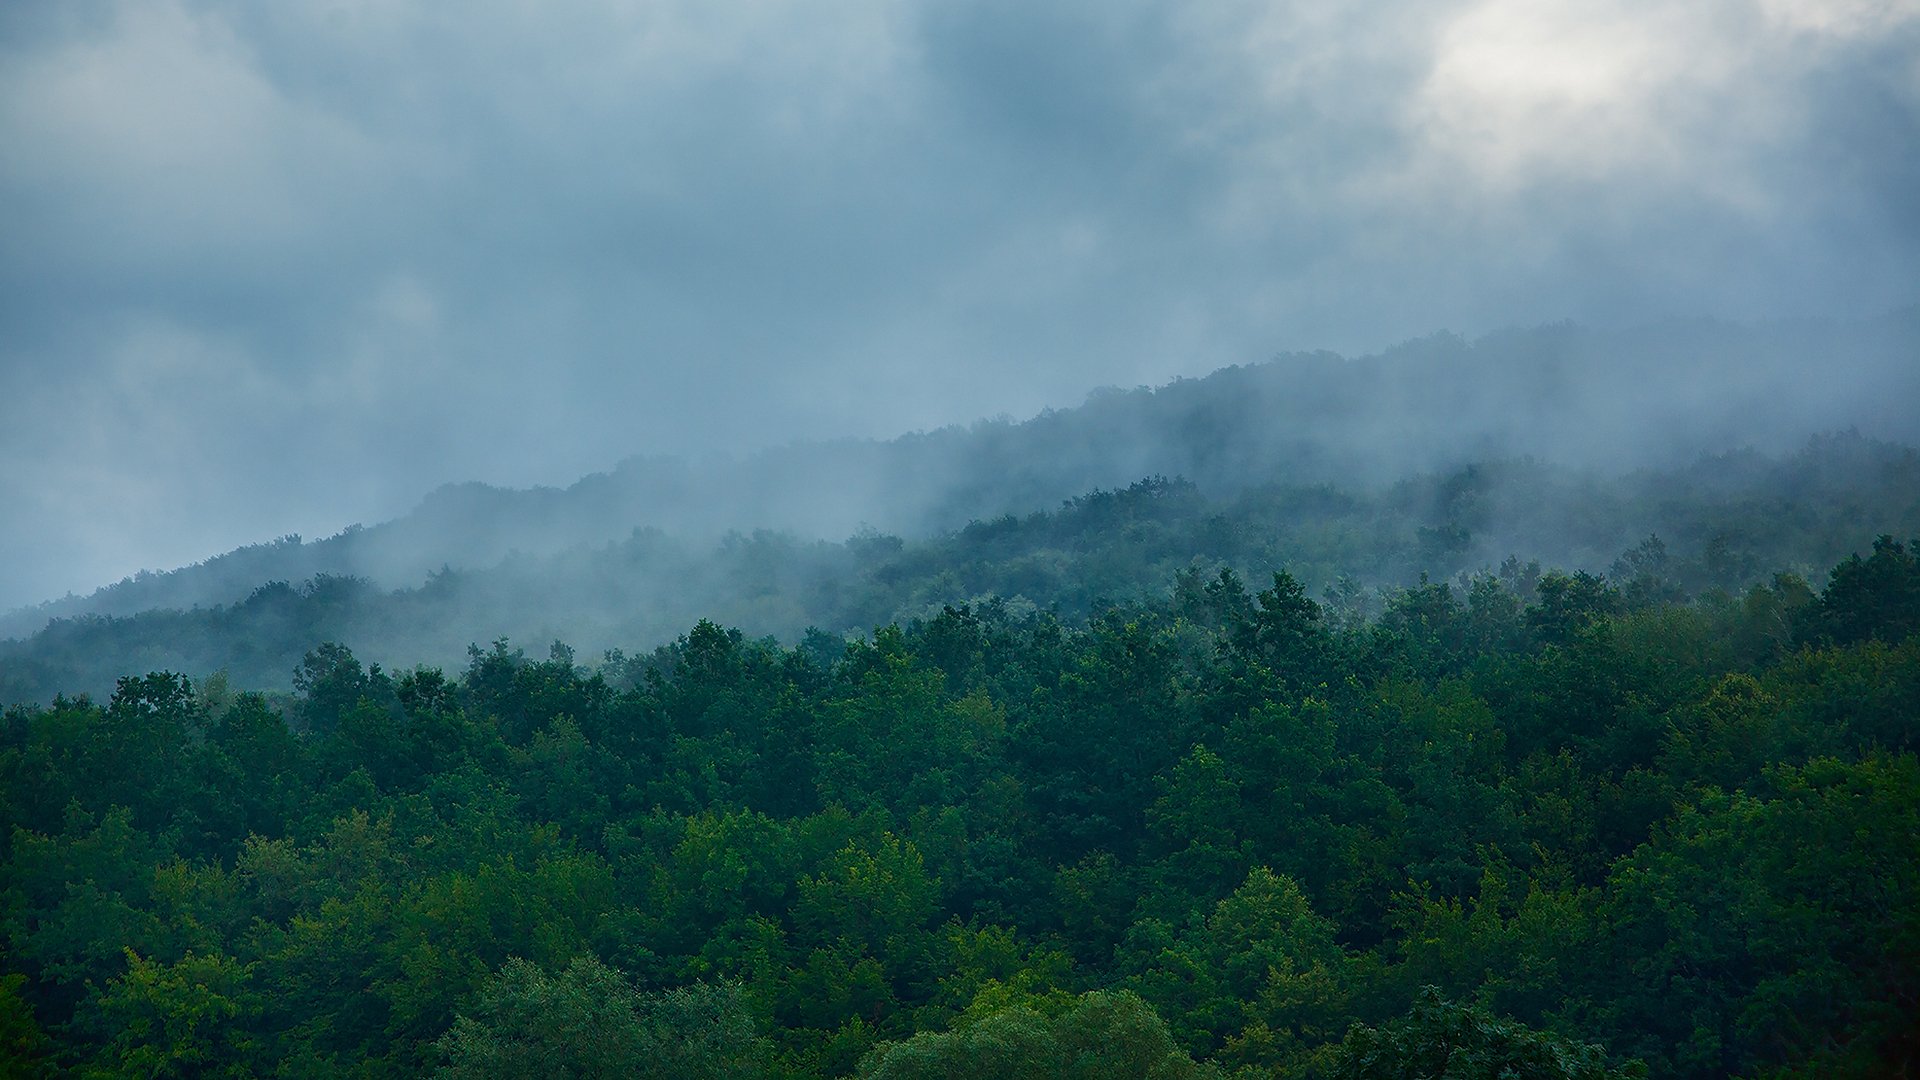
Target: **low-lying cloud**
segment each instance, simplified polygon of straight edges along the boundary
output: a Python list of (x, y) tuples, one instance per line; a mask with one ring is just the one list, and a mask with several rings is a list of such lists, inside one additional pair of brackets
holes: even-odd
[(1157, 382), (1295, 348), (1371, 349), (1443, 326), (1470, 332), (1568, 317), (1613, 325), (1688, 314), (1738, 319), (1878, 313), (1920, 295), (1920, 4), (1902, 0), (1394, 4), (928, 3), (580, 5), (321, 3), (17, 3), (0, 12), (0, 397), (0, 607), (291, 531), (317, 535), (400, 512), (442, 481), (563, 482), (633, 453), (709, 454), (826, 435), (873, 435), (1077, 401), (1091, 385)]

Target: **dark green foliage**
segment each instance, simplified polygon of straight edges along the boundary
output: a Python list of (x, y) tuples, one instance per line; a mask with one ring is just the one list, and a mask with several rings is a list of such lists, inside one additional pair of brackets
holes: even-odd
[(660, 993), (638, 993), (623, 974), (591, 958), (574, 959), (558, 976), (550, 976), (526, 960), (510, 959), (480, 992), (475, 1004), (436, 1045), (446, 1062), (435, 1075), (450, 1080), (535, 1080), (539, 1078), (579, 1078), (583, 1080), (744, 1080), (765, 1075), (767, 1045), (755, 1035), (753, 1022), (738, 986), (698, 984)]
[(0, 976), (0, 1078), (7, 1080), (24, 1080), (51, 1075), (50, 1058), (54, 1045), (39, 1025), (30, 1005), (21, 992), (27, 981), (26, 976), (16, 973)]
[(1049, 1001), (1009, 1004), (987, 1009), (978, 1001), (950, 1032), (920, 1034), (904, 1042), (879, 1046), (862, 1062), (858, 1074), (864, 1080), (1202, 1080), (1220, 1075), (1217, 1070), (1198, 1065), (1176, 1046), (1161, 1018), (1139, 998), (1129, 993), (1090, 992), (1069, 1003)]
[(1536, 640), (1546, 644), (1566, 646), (1572, 643), (1578, 633), (1592, 626), (1602, 618), (1621, 610), (1622, 602), (1617, 591), (1602, 578), (1582, 571), (1571, 575), (1550, 573), (1542, 577), (1536, 585), (1537, 602), (1527, 612), (1528, 625)]
[(1818, 758), (1802, 766), (1772, 765), (1755, 794), (1709, 791), (1615, 868), (1605, 917), (1613, 933), (1605, 948), (1621, 959), (1609, 1005), (1597, 1012), (1625, 1050), (1641, 1055), (1662, 1075), (1748, 1075), (1789, 1062), (1820, 1075), (1871, 1075), (1889, 1063), (1920, 1059), (1912, 1003), (1920, 1000), (1920, 864), (1913, 841), (1920, 836), (1920, 762), (1874, 754), (1855, 762)]
[(1831, 571), (1829, 584), (1817, 604), (1805, 616), (1807, 638), (1847, 644), (1871, 638), (1897, 644), (1920, 628), (1920, 541), (1913, 550), (1885, 534), (1874, 541), (1872, 554), (1867, 560), (1854, 553)]
[(1339, 1080), (1618, 1080), (1645, 1075), (1644, 1069), (1609, 1067), (1607, 1057), (1600, 1047), (1557, 1038), (1496, 1017), (1479, 1008), (1447, 1002), (1431, 987), (1424, 990), (1408, 1016), (1375, 1029), (1356, 1025), (1341, 1046), (1331, 1074)]
[[(1287, 572), (1251, 594), (1235, 570), (1189, 561), (1167, 572), (1164, 595), (1103, 606), (1085, 619), (1001, 600), (943, 605), (853, 640), (816, 633), (795, 649), (702, 621), (665, 648), (587, 665), (559, 643), (532, 657), (504, 640), (470, 650), (465, 671), (379, 670), (336, 643), (304, 652), (290, 698), (164, 673), (122, 678), (104, 706), (85, 697), (8, 710), (0, 731), (0, 1037), (10, 1075), (346, 1075), (933, 1076), (1618, 1077), (1643, 1060), (1656, 1076), (1879, 1076), (1914, 1070), (1920, 946), (1920, 635), (1900, 631), (1910, 555), (1884, 540), (1872, 557), (1843, 563), (1819, 595), (1794, 576), (1677, 604), (1648, 545), (1624, 582), (1512, 563), (1457, 583), (1429, 580), (1373, 598), (1336, 588), (1324, 606)], [(1093, 497), (1072, 509), (1124, 530), (1179, 511), (1180, 492)], [(1033, 522), (983, 528), (966, 542), (990, 550)]]
[(249, 971), (229, 956), (187, 954), (176, 963), (162, 965), (128, 951), (129, 970), (112, 980), (91, 1003), (80, 1024), (105, 1038), (85, 1075), (167, 1077), (250, 1077), (260, 1075), (267, 1063), (256, 1031), (264, 1005), (250, 985)]

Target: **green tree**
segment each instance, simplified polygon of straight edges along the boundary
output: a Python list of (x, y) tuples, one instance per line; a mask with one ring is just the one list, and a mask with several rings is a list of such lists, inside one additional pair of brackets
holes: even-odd
[(250, 986), (250, 970), (230, 956), (189, 954), (174, 964), (159, 963), (127, 950), (128, 970), (105, 985), (83, 1021), (108, 1036), (98, 1055), (84, 1072), (88, 1076), (199, 1077), (247, 1077), (261, 1074), (267, 1061), (258, 1031), (262, 1005), (260, 997)]
[(875, 841), (851, 843), (834, 855), (821, 874), (800, 879), (792, 918), (809, 940), (826, 944), (841, 942), (868, 951), (895, 972), (910, 970), (933, 944), (926, 927), (935, 910), (940, 883), (927, 872), (922, 855), (914, 844), (885, 833)]
[(1178, 932), (1152, 919), (1136, 925), (1121, 948), (1120, 964), (1129, 974), (1128, 985), (1168, 1017), (1179, 1040), (1195, 1052), (1208, 1053), (1225, 1046), (1230, 1060), (1264, 1067), (1305, 1065), (1320, 1047), (1334, 1041), (1346, 1019), (1353, 989), (1350, 960), (1335, 940), (1334, 924), (1314, 912), (1296, 882), (1260, 866), (1230, 895), (1218, 902), (1203, 922)]
[(1161, 796), (1147, 809), (1147, 824), (1165, 850), (1157, 876), (1154, 911), (1176, 916), (1228, 892), (1245, 875), (1248, 855), (1236, 832), (1243, 793), (1224, 760), (1206, 746), (1197, 746), (1161, 780)]
[(53, 1075), (52, 1055), (54, 1045), (41, 1027), (22, 991), (28, 981), (25, 975), (14, 973), (0, 976), (0, 1080), (35, 1080)]
[(1806, 616), (1803, 638), (1848, 643), (1873, 638), (1896, 644), (1920, 628), (1920, 540), (1913, 551), (1887, 534), (1874, 540), (1871, 557), (1863, 559), (1856, 553), (1832, 569), (1829, 582), (1817, 605)]
[(301, 696), (298, 713), (305, 730), (323, 735), (332, 733), (338, 726), (342, 717), (356, 706), (362, 699), (377, 691), (377, 669), (370, 675), (347, 647), (336, 642), (325, 642), (305, 654), (292, 676), (293, 689)]
[(864, 1080), (1197, 1080), (1220, 1076), (1216, 1069), (1196, 1063), (1177, 1047), (1166, 1026), (1148, 1004), (1129, 992), (1090, 992), (1065, 1005), (1034, 998), (967, 1014), (948, 1032), (922, 1032), (903, 1042), (882, 1044), (861, 1061), (858, 1075)]
[(435, 1075), (451, 1080), (545, 1080), (551, 1078), (662, 1080), (743, 1080), (764, 1076), (768, 1048), (759, 1036), (738, 985), (698, 984), (658, 993), (640, 993), (621, 973), (590, 957), (580, 957), (555, 977), (526, 961), (512, 958), (483, 988), (477, 1001), (435, 1045), (445, 1062)]
[(1330, 1074), (1338, 1080), (1625, 1080), (1646, 1075), (1638, 1064), (1610, 1065), (1603, 1048), (1536, 1031), (1476, 1007), (1447, 1002), (1431, 987), (1426, 989), (1407, 1016), (1376, 1028), (1355, 1024), (1341, 1045)]
[(1571, 644), (1577, 634), (1619, 610), (1621, 603), (1618, 592), (1602, 578), (1580, 571), (1570, 575), (1554, 572), (1542, 576), (1537, 585), (1537, 602), (1526, 610), (1528, 624), (1536, 639), (1545, 644), (1562, 646)]
[(1822, 758), (1799, 768), (1774, 765), (1767, 774), (1770, 797), (1708, 791), (1615, 868), (1608, 881), (1606, 951), (1618, 961), (1602, 968), (1614, 984), (1594, 987), (1602, 1002), (1592, 1014), (1619, 1047), (1645, 1059), (1662, 1075), (1705, 1078), (1792, 1068), (1829, 1076), (1898, 1075), (1920, 1063), (1912, 1006), (1920, 997), (1920, 860), (1914, 857), (1914, 838), (1920, 835), (1920, 761), (1876, 754), (1856, 763)]
[(1291, 698), (1307, 696), (1341, 679), (1336, 648), (1320, 609), (1297, 579), (1284, 570), (1274, 572), (1272, 588), (1260, 592), (1245, 617), (1228, 628), (1228, 638), (1235, 656), (1246, 665), (1276, 681), (1281, 692)]

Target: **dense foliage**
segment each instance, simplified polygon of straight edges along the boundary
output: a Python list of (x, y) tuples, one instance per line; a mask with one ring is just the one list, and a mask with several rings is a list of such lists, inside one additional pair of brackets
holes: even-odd
[(104, 706), (84, 696), (8, 710), (1, 744), (0, 1031), (9, 1075), (453, 1076), (1346, 1077), (1878, 1076), (1919, 1067), (1920, 947), (1920, 560), (1886, 537), (1814, 588), (1792, 575), (1682, 603), (1651, 555), (1608, 576), (1515, 571), (1397, 589), (1376, 614), (1317, 603), (1284, 571), (1249, 589), (1232, 570), (1182, 569), (1162, 596), (1067, 617), (999, 602), (953, 607), (850, 641), (816, 632), (790, 648), (702, 622), (669, 647), (587, 668), (562, 644), (537, 660), (502, 642), (472, 650), (464, 673), (370, 667), (339, 644), (308, 651), (283, 698), (163, 673), (124, 678)]

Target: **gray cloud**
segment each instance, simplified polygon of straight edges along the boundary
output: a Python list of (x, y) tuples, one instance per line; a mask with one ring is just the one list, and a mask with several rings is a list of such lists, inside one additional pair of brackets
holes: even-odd
[(1390, 4), (1282, 3), (603, 3), (548, 10), (513, 4), (159, 2), (10, 4), (0, 11), (0, 505), (0, 608), (290, 531), (313, 535), (395, 514), (446, 479), (559, 483), (633, 453), (706, 453), (837, 434), (880, 434), (1075, 401), (1092, 385), (1153, 382), (1297, 348), (1371, 349), (1443, 326), (1470, 332), (1568, 317), (1618, 325), (1684, 313), (1736, 319), (1877, 312), (1920, 296), (1920, 6), (1906, 0)]

